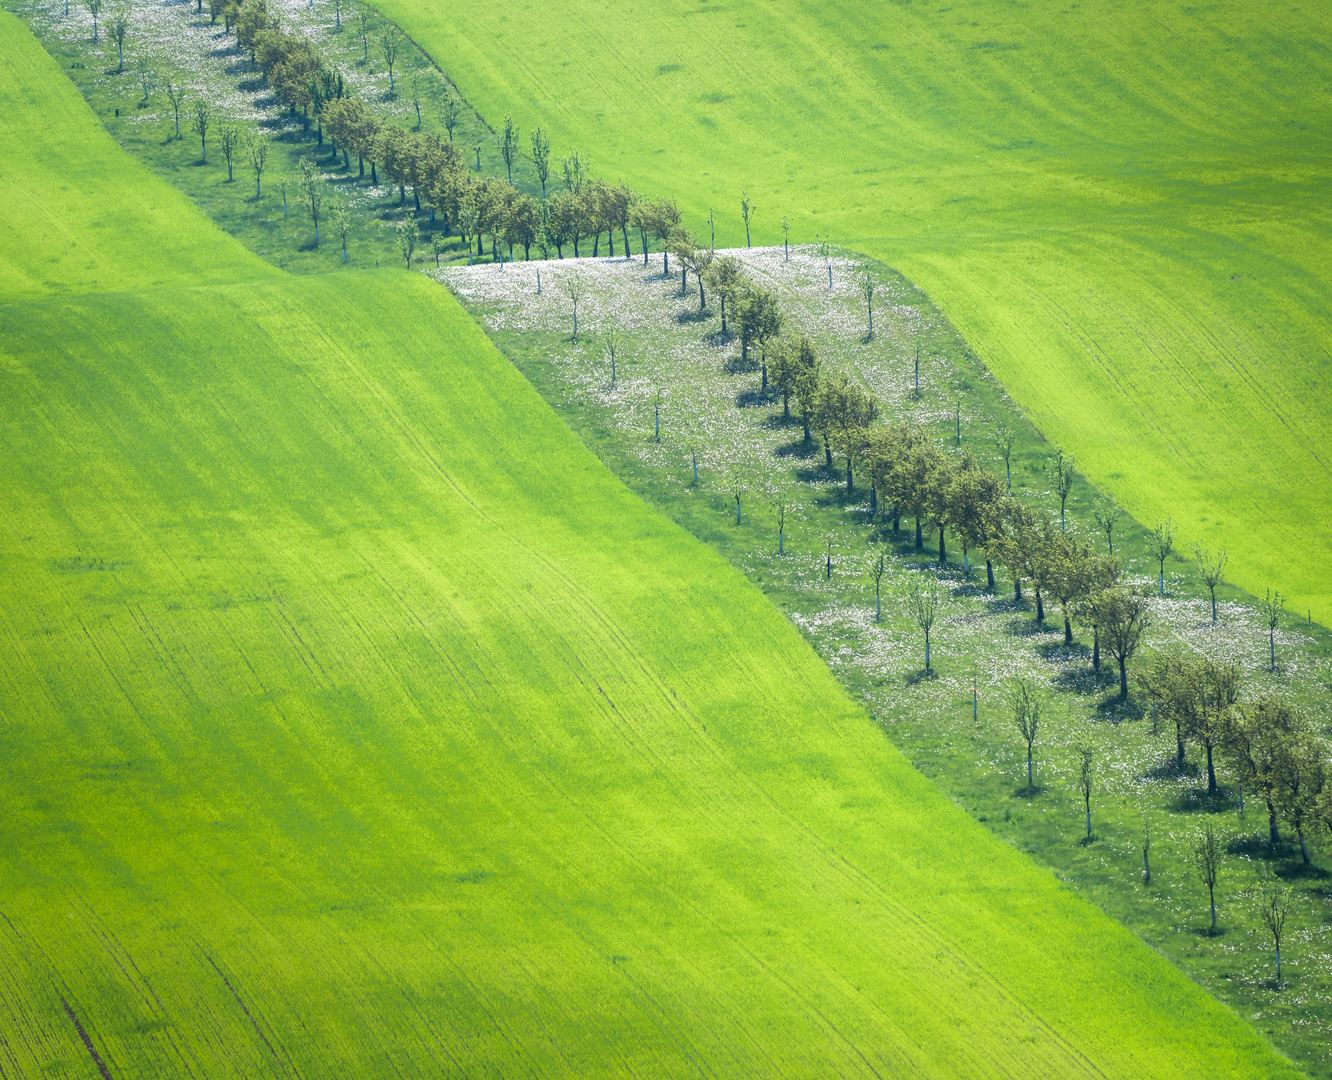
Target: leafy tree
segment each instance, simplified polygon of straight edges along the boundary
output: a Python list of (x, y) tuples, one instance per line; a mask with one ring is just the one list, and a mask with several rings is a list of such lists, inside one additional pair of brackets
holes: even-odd
[(1146, 597), (1122, 588), (1106, 590), (1100, 610), (1102, 634), (1108, 649), (1117, 661), (1120, 673), (1120, 702), (1127, 701), (1128, 696), (1127, 663), (1136, 655), (1145, 631), (1151, 624), (1151, 616)]
[(509, 246), (512, 258), (512, 247), (516, 244), (523, 246), (526, 261), (530, 261), (530, 250), (533, 243), (537, 241), (541, 227), (541, 207), (533, 197), (515, 189), (507, 208), (504, 237), (505, 241)]
[(931, 574), (923, 571), (916, 574), (913, 584), (909, 587), (906, 598), (909, 613), (914, 622), (923, 633), (925, 642), (925, 671), (931, 671), (931, 631), (936, 619), (942, 599), (942, 592), (937, 579)]
[(211, 124), (212, 114), (211, 107), (206, 99), (202, 97), (196, 100), (193, 112), (193, 126), (195, 131), (201, 139), (201, 161), (206, 164), (206, 146), (208, 130)]
[[(1189, 675), (1189, 662), (1176, 648), (1152, 654), (1148, 662), (1146, 671), (1141, 677), (1144, 691), (1152, 702), (1154, 713), (1175, 725), (1177, 741), (1177, 765), (1183, 766), (1186, 752), (1184, 737), (1194, 703), (1193, 687)], [(1113, 598), (1106, 595), (1105, 602), (1112, 602)]]
[(1106, 534), (1109, 554), (1113, 556), (1113, 534), (1115, 526), (1122, 515), (1122, 510), (1112, 502), (1104, 501), (1098, 505), (1094, 511), (1094, 517), (1100, 530)]
[(1304, 866), (1311, 865), (1306, 839), (1307, 832), (1318, 823), (1318, 807), (1327, 785), (1327, 769), (1320, 746), (1309, 733), (1307, 724), (1297, 723), (1290, 737), (1281, 742), (1275, 757), (1276, 773), (1275, 801), (1278, 812), (1296, 832)]
[(233, 182), (234, 178), (233, 171), (233, 159), (241, 140), (240, 131), (232, 124), (222, 124), (218, 130), (218, 140), (228, 167), (228, 183)]
[(1056, 446), (1055, 456), (1048, 464), (1047, 469), (1051, 483), (1060, 500), (1061, 507), (1060, 524), (1061, 530), (1065, 528), (1065, 514), (1066, 502), (1073, 486), (1075, 458), (1065, 456), (1062, 447)]
[(1090, 800), (1092, 791), (1093, 773), (1093, 766), (1095, 751), (1093, 747), (1086, 745), (1078, 747), (1080, 760), (1079, 787), (1084, 799), (1084, 803), (1086, 819), (1086, 839), (1089, 843), (1092, 838), (1092, 830)]
[(755, 341), (764, 342), (775, 339), (780, 330), (783, 320), (775, 295), (764, 289), (748, 288), (737, 298), (735, 314), (740, 332), (742, 362), (747, 362), (749, 348)]
[(573, 322), (573, 341), (577, 342), (578, 327), (577, 322), (578, 303), (585, 297), (587, 290), (587, 285), (582, 275), (575, 270), (562, 276), (561, 281), (561, 290), (571, 303)]
[(663, 245), (663, 276), (669, 275), (669, 265), (668, 252), (664, 246), (671, 235), (680, 226), (681, 218), (679, 208), (673, 199), (662, 198), (654, 200), (643, 200), (634, 207), (633, 221), (643, 237), (643, 249), (644, 265), (647, 265), (647, 238), (651, 237)]
[(1269, 630), (1270, 670), (1276, 671), (1275, 652), (1275, 630), (1279, 625), (1281, 616), (1284, 610), (1285, 600), (1278, 592), (1268, 589), (1263, 600), (1258, 604), (1266, 626)]
[(178, 141), (181, 137), (180, 130), (180, 112), (185, 100), (187, 92), (186, 87), (176, 82), (171, 78), (167, 78), (164, 88), (168, 99), (173, 109), (175, 128), (175, 137)]
[(1164, 597), (1164, 563), (1173, 551), (1174, 547), (1174, 538), (1171, 518), (1167, 517), (1164, 521), (1158, 522), (1148, 537), (1149, 547), (1159, 564), (1159, 585), (1160, 595)]
[(574, 197), (581, 196), (588, 175), (587, 162), (578, 148), (571, 148), (569, 155), (560, 159), (563, 182), (567, 192)]
[(1043, 711), (1043, 703), (1032, 680), (1018, 677), (1014, 682), (1010, 695), (1010, 701), (1013, 712), (1014, 722), (1026, 746), (1027, 785), (1029, 790), (1034, 787), (1033, 770), (1033, 748), (1039, 729)]
[(547, 205), (546, 226), (551, 242), (556, 246), (559, 257), (563, 259), (562, 250), (563, 244), (571, 241), (575, 243), (575, 257), (578, 257), (576, 243), (581, 231), (581, 213), (577, 205), (577, 200), (570, 192), (558, 192), (550, 198)]
[(796, 370), (794, 376), (794, 395), (801, 415), (804, 443), (808, 445), (811, 435), (811, 426), (817, 410), (821, 387), (821, 362), (808, 338), (802, 336), (795, 357)]
[(867, 337), (872, 338), (874, 333), (872, 304), (877, 282), (869, 268), (862, 268), (856, 275), (857, 286), (867, 304), (868, 328)]
[(1035, 516), (1029, 507), (1018, 501), (1010, 494), (1006, 494), (993, 509), (990, 525), (991, 537), (989, 549), (995, 560), (1008, 569), (1014, 583), (1014, 600), (1019, 603), (1022, 599), (1022, 584), (1025, 574), (1027, 540), (1035, 526)]
[(319, 222), (324, 194), (323, 182), (316, 164), (311, 158), (303, 158), (300, 163), (301, 175), (298, 181), (298, 189), (305, 205), (312, 219), (314, 227), (314, 243), (317, 248), (319, 241)]
[(1106, 575), (1101, 571), (1101, 559), (1087, 540), (1063, 532), (1051, 538), (1053, 565), (1049, 583), (1050, 593), (1059, 606), (1064, 622), (1065, 645), (1072, 645), (1071, 618), (1080, 604)]
[(721, 256), (712, 261), (707, 272), (708, 283), (719, 299), (722, 331), (723, 336), (727, 335), (726, 308), (728, 301), (732, 301), (743, 286), (744, 278), (741, 264), (738, 259), (730, 256)]
[(395, 227), (395, 238), (400, 251), (405, 260), (406, 268), (410, 269), (412, 256), (414, 252), (419, 235), (419, 228), (416, 221), (409, 216), (401, 218)]
[(1191, 849), (1191, 857), (1194, 870), (1199, 879), (1208, 889), (1211, 914), (1211, 931), (1215, 933), (1216, 921), (1215, 888), (1218, 880), (1221, 858), (1221, 843), (1211, 822), (1207, 821)]
[(741, 203), (742, 218), (743, 218), (746, 230), (746, 247), (748, 248), (752, 246), (750, 239), (750, 227), (751, 217), (757, 208), (752, 204), (747, 192), (742, 192)]
[[(999, 497), (998, 478), (981, 464), (969, 451), (964, 451), (957, 461), (957, 467), (947, 474), (943, 496), (946, 506), (947, 523), (962, 544), (964, 575), (970, 576), (969, 552), (973, 548), (982, 546), (990, 539), (993, 516), (989, 510)], [(994, 586), (992, 569), (987, 559), (987, 581), (990, 588)]]
[(1212, 624), (1215, 625), (1217, 621), (1216, 588), (1223, 579), (1223, 574), (1227, 559), (1227, 552), (1223, 549), (1214, 554), (1196, 542), (1193, 546), (1194, 557), (1204, 582), (1209, 589), (1211, 600)]
[(402, 34), (395, 25), (391, 24), (381, 33), (378, 43), (390, 77), (390, 97), (396, 96), (395, 81), (394, 74), (402, 39)]
[(107, 24), (109, 38), (116, 45), (118, 52), (118, 72), (123, 72), (124, 67), (123, 58), (123, 49), (130, 23), (128, 11), (122, 8), (114, 9)]
[(511, 116), (504, 116), (503, 130), (496, 135), (496, 142), (502, 159), (506, 166), (506, 173), (508, 181), (512, 185), (512, 166), (520, 151), (520, 133)]
[(1279, 880), (1269, 868), (1258, 866), (1258, 885), (1256, 890), (1261, 920), (1273, 938), (1276, 960), (1276, 988), (1281, 988), (1281, 942), (1292, 899), (1289, 887)]
[(440, 265), (440, 257), (447, 248), (448, 238), (442, 232), (434, 231), (430, 235), (431, 243), (431, 250), (437, 269)]
[(93, 43), (97, 44), (99, 40), (98, 33), (98, 21), (103, 5), (102, 0), (84, 0), (84, 6), (91, 16), (94, 24), (94, 34)]
[(1101, 617), (1100, 606), (1105, 591), (1115, 586), (1119, 578), (1119, 565), (1116, 559), (1108, 557), (1097, 557), (1091, 564), (1085, 589), (1074, 603), (1074, 615), (1081, 622), (1090, 624), (1093, 631), (1093, 670), (1097, 672), (1101, 670), (1100, 626)]
[(271, 139), (266, 133), (258, 129), (248, 130), (245, 136), (245, 147), (251, 166), (256, 176), (256, 201), (261, 197), (261, 179), (271, 147)]
[(841, 375), (825, 382), (819, 401), (819, 414), (829, 434), (831, 444), (846, 461), (847, 495), (853, 492), (853, 460), (863, 442), (865, 431), (878, 417), (878, 404), (876, 399)]
[(1185, 675), (1194, 705), (1186, 714), (1187, 733), (1198, 741), (1205, 753), (1209, 796), (1214, 796), (1218, 788), (1214, 764), (1214, 751), (1222, 741), (1231, 710), (1238, 700), (1240, 677), (1238, 666), (1233, 663), (1219, 662), (1204, 658), (1185, 665)]
[(1287, 743), (1301, 733), (1301, 719), (1287, 702), (1264, 696), (1253, 702), (1241, 704), (1227, 714), (1222, 732), (1221, 747), (1230, 768), (1240, 785), (1258, 793), (1265, 803), (1269, 818), (1269, 841), (1274, 850), (1280, 843), (1278, 824), (1278, 790), (1282, 783), (1281, 769)]
[(462, 111), (462, 105), (456, 94), (450, 89), (446, 89), (439, 106), (439, 118), (442, 125), (446, 130), (450, 144), (454, 143), (454, 132), (461, 119)]
[(687, 275), (696, 252), (696, 238), (692, 231), (682, 226), (673, 230), (666, 242), (666, 250), (675, 255), (681, 266), (681, 281), (680, 296), (686, 295), (687, 290)]
[(532, 162), (541, 187), (543, 201), (546, 196), (546, 186), (550, 171), (550, 139), (542, 127), (538, 126), (530, 133), (529, 140), (530, 149), (528, 157)]

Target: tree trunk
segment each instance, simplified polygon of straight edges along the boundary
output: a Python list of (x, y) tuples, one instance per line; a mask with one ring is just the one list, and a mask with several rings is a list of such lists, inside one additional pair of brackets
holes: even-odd
[(1211, 928), (1214, 932), (1216, 925), (1216, 913), (1214, 897), (1214, 892), (1209, 886), (1209, 898), (1211, 910)]
[(1086, 836), (1089, 841), (1092, 835), (1091, 826), (1091, 815), (1089, 807), (1086, 811)]
[(668, 250), (663, 249), (663, 276), (669, 276)]
[(923, 551), (923, 538), (921, 522), (919, 517), (915, 517), (915, 550), (919, 552)]
[(875, 484), (872, 481), (870, 495), (870, 514), (871, 518), (877, 513), (877, 492)]
[(1278, 945), (1275, 950), (1276, 958), (1276, 979), (1278, 988), (1281, 986), (1281, 955)]
[(987, 585), (987, 591), (994, 592), (996, 586), (992, 562), (987, 558), (986, 563)]
[(1151, 873), (1148, 852), (1144, 851), (1143, 855), (1144, 863), (1144, 884), (1149, 884), (1151, 880)]
[(833, 464), (829, 441), (827, 435), (824, 436), (825, 456), (825, 463), (827, 467), (831, 468)]
[(1073, 636), (1071, 630), (1071, 625), (1068, 616), (1065, 614), (1064, 621), (1064, 641), (1066, 645), (1071, 645), (1073, 642)]
[(1178, 720), (1177, 723), (1177, 762), (1180, 767), (1184, 764), (1186, 752), (1179, 726)]
[(1206, 744), (1207, 771), (1208, 779), (1208, 792), (1209, 796), (1215, 795), (1217, 787), (1216, 778), (1213, 761), (1213, 749), (1209, 740)]
[(942, 567), (946, 565), (946, 557), (945, 534), (944, 528), (940, 525), (939, 532), (939, 554), (938, 558), (939, 566)]
[[(724, 292), (720, 299), (720, 305), (721, 327), (723, 338), (727, 337), (726, 308), (726, 300)], [(789, 416), (789, 412), (786, 414)]]
[[(696, 275), (698, 283), (699, 296), (700, 300), (700, 312), (704, 310), (706, 305), (705, 301), (704, 282), (701, 275)], [(766, 368), (765, 370), (765, 382), (766, 380)]]
[(1037, 603), (1036, 619), (1038, 623), (1043, 623), (1044, 618), (1043, 595), (1038, 585), (1036, 591), (1036, 605)]
[(852, 465), (851, 458), (848, 456), (846, 464), (847, 492), (849, 497), (853, 492), (853, 484)]
[(1094, 635), (1093, 666), (1094, 671), (1099, 672), (1101, 663), (1100, 657), (1099, 638), (1099, 634), (1098, 627), (1094, 625), (1093, 629)]
[(1269, 813), (1269, 842), (1272, 847), (1277, 847), (1280, 843), (1277, 819), (1272, 801), (1269, 796), (1266, 802)]
[(1027, 773), (1028, 787), (1029, 789), (1033, 787), (1033, 773), (1032, 754), (1030, 745), (1029, 743), (1027, 758)]
[(925, 645), (926, 651), (925, 655), (926, 661), (926, 671), (930, 670), (931, 665), (930, 650), (930, 642), (929, 633), (928, 629), (925, 633)]
[(788, 422), (790, 417), (789, 408), (789, 393), (783, 392), (783, 419)]
[(768, 376), (766, 366), (766, 360), (763, 360), (761, 367), (761, 392), (765, 395), (768, 387)]
[(1119, 658), (1120, 680), (1120, 702), (1126, 702), (1128, 697), (1128, 685), (1126, 671), (1126, 660), (1123, 657)]
[(1302, 829), (1297, 830), (1303, 863), (1306, 867), (1310, 865), (1310, 859), (1306, 843), (1305, 836)]
[(594, 258), (598, 257), (599, 249), (599, 231), (594, 234), (594, 248), (592, 256)]
[(1021, 579), (1015, 576), (1014, 579), (1014, 591), (1015, 601), (1020, 603), (1023, 599), (1021, 583)]

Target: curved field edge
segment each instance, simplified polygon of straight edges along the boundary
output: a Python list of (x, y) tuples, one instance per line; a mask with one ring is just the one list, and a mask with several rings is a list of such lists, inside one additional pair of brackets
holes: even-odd
[[(388, 272), (226, 285), (53, 297), (5, 303), (0, 520), (3, 756), (14, 765), (1, 791), (0, 986), (9, 1069), (262, 1076), (310, 1071), (604, 1074), (703, 1067), (733, 1073), (914, 1071), (929, 1075), (1296, 1075), (1255, 1032), (1113, 922), (967, 819), (894, 751), (784, 619), (738, 573), (616, 483), (437, 286)], [(116, 228), (118, 203), (156, 194), (105, 187), (98, 232)], [(0, 16), (6, 54), (41, 56), (27, 32)], [(71, 108), (46, 138), (80, 137), (94, 119)], [(39, 142), (4, 147), (18, 177)], [(74, 91), (53, 69), (41, 91), (55, 100)]]
[(1327, 198), (1327, 15), (1291, 4), (1256, 12), (1237, 1), (1201, 10), (1162, 0), (1022, 12), (985, 0), (950, 5), (837, 3), (604, 5), (562, 0), (552, 5), (390, 0), (378, 6), (408, 29), (486, 116), (513, 115), (524, 130), (542, 123), (560, 146), (578, 145), (593, 155), (593, 171), (678, 198), (695, 227), (717, 209), (719, 244), (743, 241), (737, 203), (744, 188), (758, 205), (755, 240), (775, 242), (782, 214), (802, 242), (823, 233), (899, 268), (936, 300), (1049, 439), (1076, 454), (1087, 475), (1142, 521), (1173, 515), (1182, 539), (1230, 549), (1232, 579), (1256, 595), (1273, 586), (1289, 596), (1291, 610), (1332, 621), (1328, 586), (1332, 414), (1326, 334)]

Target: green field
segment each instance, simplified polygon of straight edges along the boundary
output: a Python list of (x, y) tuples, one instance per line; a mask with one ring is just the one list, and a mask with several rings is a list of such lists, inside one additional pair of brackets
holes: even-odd
[(1272, 583), (1290, 596), (1292, 610), (1332, 620), (1332, 502), (1332, 367), (1328, 353), (1329, 159), (1332, 113), (1327, 70), (1332, 14), (1317, 5), (1092, 0), (1075, 5), (1023, 5), (989, 0), (801, 3), (796, 0), (644, 3), (387, 0), (380, 6), (413, 33), (488, 118), (512, 113), (525, 130), (544, 123), (561, 151), (571, 143), (591, 152), (595, 171), (680, 200), (696, 230), (715, 206), (719, 243), (744, 242), (738, 199), (745, 188), (757, 204), (755, 241), (778, 242), (781, 215), (791, 216), (795, 240), (830, 232), (836, 242), (884, 259), (929, 293), (1050, 440), (1065, 444), (1087, 475), (1148, 524), (1170, 513), (1185, 539), (1230, 548), (1233, 580), (1259, 595)]
[[(972, 821), (901, 758), (774, 607), (716, 555), (629, 493), (591, 456), (441, 288), (405, 272), (289, 277), (267, 270), (116, 149), (21, 23), (0, 14), (0, 115), (40, 102), (45, 120), (4, 141), (6, 215), (47, 198), (55, 146), (81, 146), (86, 218), (74, 223), (108, 275), (137, 289), (87, 290), (85, 269), (71, 265), (44, 290), (11, 244), (0, 311), (0, 756), (0, 1059), (6, 1076), (575, 1075), (1294, 1076), (1251, 1028), (1115, 923)], [(162, 208), (142, 233), (129, 228), (147, 205)]]

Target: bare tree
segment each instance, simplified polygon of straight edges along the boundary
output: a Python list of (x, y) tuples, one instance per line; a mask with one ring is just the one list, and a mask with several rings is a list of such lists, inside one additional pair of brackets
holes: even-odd
[(871, 570), (875, 585), (876, 609), (875, 622), (881, 622), (881, 585), (886, 569), (886, 556), (881, 552), (876, 561), (872, 563)]
[(348, 260), (348, 238), (353, 226), (353, 219), (346, 205), (335, 205), (329, 216), (330, 223), (335, 234), (341, 241), (343, 260), (345, 265)]
[(394, 71), (401, 45), (402, 37), (401, 31), (394, 25), (390, 24), (381, 34), (378, 42), (385, 61), (390, 79), (390, 97), (396, 96)]
[(744, 221), (746, 230), (746, 244), (747, 248), (752, 246), (750, 239), (750, 226), (751, 218), (757, 208), (750, 201), (747, 191), (742, 191), (741, 204), (742, 217)]
[(611, 364), (611, 389), (615, 388), (617, 380), (617, 353), (622, 349), (623, 337), (617, 325), (612, 321), (606, 324), (601, 336), (603, 352)]
[(1211, 914), (1211, 930), (1214, 934), (1216, 927), (1216, 909), (1214, 892), (1218, 879), (1221, 856), (1221, 844), (1212, 823), (1208, 821), (1192, 846), (1191, 855), (1194, 871), (1209, 891), (1209, 899)]
[(395, 238), (400, 251), (405, 260), (406, 268), (410, 269), (412, 256), (414, 252), (419, 235), (419, 228), (414, 218), (407, 216), (399, 220), (395, 228)]
[(783, 216), (781, 220), (781, 227), (784, 238), (784, 249), (785, 261), (789, 261), (789, 235), (791, 227), (791, 223), (788, 217)]
[(1113, 534), (1115, 526), (1122, 515), (1122, 510), (1112, 502), (1107, 501), (1101, 503), (1094, 511), (1094, 516), (1098, 526), (1106, 535), (1109, 550), (1109, 554), (1113, 555)]
[(1211, 600), (1212, 624), (1215, 625), (1217, 621), (1217, 609), (1215, 591), (1223, 579), (1223, 573), (1227, 560), (1227, 552), (1223, 549), (1214, 554), (1196, 542), (1193, 546), (1194, 558), (1204, 582), (1209, 589)]
[(562, 276), (560, 283), (561, 290), (571, 303), (573, 322), (573, 330), (572, 339), (576, 344), (578, 332), (578, 306), (581, 300), (585, 297), (587, 289), (586, 282), (580, 273), (575, 270)]
[(425, 89), (423, 78), (420, 72), (413, 72), (409, 80), (409, 100), (415, 112), (416, 118), (415, 128), (419, 131), (422, 127), (421, 106)]
[(439, 106), (439, 116), (441, 124), (445, 127), (450, 143), (454, 142), (454, 131), (460, 122), (462, 111), (461, 101), (451, 89), (446, 89), (443, 99)]
[(925, 669), (928, 673), (931, 669), (931, 631), (936, 619), (942, 599), (942, 591), (936, 578), (931, 573), (919, 572), (909, 590), (906, 597), (908, 610), (913, 620), (923, 633), (925, 641)]
[(323, 182), (315, 162), (309, 158), (301, 159), (301, 176), (298, 182), (298, 188), (314, 225), (314, 243), (317, 248), (319, 242), (319, 232), (318, 228), (324, 194)]
[(154, 72), (148, 59), (141, 55), (134, 64), (139, 77), (143, 93), (141, 105), (148, 105), (151, 90), (154, 84)]
[(542, 127), (538, 126), (530, 133), (529, 140), (530, 147), (529, 158), (532, 162), (541, 187), (543, 201), (546, 196), (546, 186), (550, 173), (550, 139)]
[[(996, 450), (1005, 463), (1006, 475), (1006, 490), (1011, 490), (1011, 458), (1014, 446), (1014, 433), (1004, 425), (1000, 424), (996, 428), (992, 437), (992, 442)], [(918, 388), (919, 340), (919, 335), (917, 334), (916, 362), (917, 366), (917, 390)]]
[(437, 269), (440, 265), (440, 257), (447, 247), (448, 239), (442, 232), (436, 231), (431, 233), (431, 250)]
[(1149, 856), (1151, 847), (1151, 837), (1149, 821), (1144, 813), (1141, 850), (1143, 856), (1144, 868), (1143, 885), (1151, 884), (1151, 873)]
[(1174, 538), (1171, 518), (1167, 517), (1164, 521), (1158, 522), (1148, 537), (1149, 547), (1154, 557), (1158, 558), (1159, 568), (1159, 587), (1160, 595), (1164, 597), (1164, 563), (1174, 549)]
[(874, 333), (872, 304), (876, 285), (876, 281), (871, 271), (866, 267), (858, 271), (856, 278), (857, 285), (867, 304), (868, 326), (867, 337), (872, 338)]
[(1090, 799), (1092, 788), (1093, 772), (1092, 768), (1095, 754), (1094, 748), (1087, 745), (1078, 747), (1080, 759), (1079, 787), (1084, 799), (1086, 819), (1086, 841), (1090, 842), (1092, 838)]
[(1033, 747), (1038, 733), (1043, 710), (1043, 703), (1038, 695), (1034, 682), (1025, 678), (1020, 678), (1015, 681), (1010, 694), (1010, 702), (1013, 710), (1014, 722), (1026, 746), (1027, 785), (1029, 790), (1034, 787), (1033, 772)]
[(247, 132), (245, 136), (245, 145), (251, 166), (256, 176), (256, 201), (261, 197), (261, 179), (271, 147), (271, 140), (267, 133), (254, 129)]
[(1276, 960), (1276, 988), (1281, 989), (1281, 942), (1291, 903), (1291, 893), (1289, 887), (1279, 880), (1269, 868), (1260, 867), (1258, 871), (1258, 884), (1255, 891), (1259, 902), (1260, 917), (1273, 938)]
[(178, 141), (181, 137), (180, 128), (180, 113), (186, 97), (186, 88), (169, 77), (165, 84), (165, 92), (173, 108), (175, 128), (175, 137)]
[(1278, 626), (1285, 606), (1285, 598), (1278, 592), (1268, 589), (1264, 599), (1258, 604), (1269, 632), (1270, 660), (1270, 670), (1276, 671), (1275, 652), (1275, 630)]
[(98, 21), (103, 5), (102, 0), (85, 0), (84, 5), (86, 9), (92, 17), (94, 25), (94, 34), (93, 43), (97, 44), (99, 39), (98, 34)]
[(511, 116), (505, 115), (502, 131), (496, 135), (496, 143), (502, 159), (506, 166), (507, 179), (512, 185), (512, 165), (519, 153), (520, 141), (520, 133)]
[(1055, 456), (1048, 464), (1047, 469), (1050, 481), (1061, 502), (1061, 530), (1065, 528), (1065, 516), (1066, 502), (1073, 486), (1075, 458), (1065, 457), (1062, 447), (1056, 446)]
[(788, 502), (785, 495), (778, 495), (774, 502), (774, 508), (777, 516), (778, 528), (779, 550), (779, 555), (784, 554), (784, 529), (786, 517), (788, 509)]
[(357, 8), (356, 17), (357, 32), (363, 43), (363, 62), (368, 63), (368, 37), (370, 22), (369, 10), (365, 5)]
[(211, 124), (212, 114), (211, 107), (206, 99), (201, 97), (195, 103), (194, 109), (193, 124), (194, 129), (201, 139), (201, 161), (206, 164), (206, 144), (208, 131)]
[(233, 124), (222, 124), (218, 130), (218, 140), (226, 161), (228, 170), (228, 183), (233, 182), (234, 178), (233, 171), (233, 159), (240, 142), (240, 132)]

